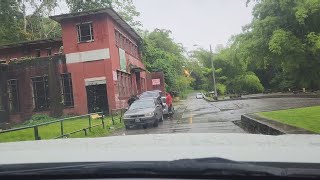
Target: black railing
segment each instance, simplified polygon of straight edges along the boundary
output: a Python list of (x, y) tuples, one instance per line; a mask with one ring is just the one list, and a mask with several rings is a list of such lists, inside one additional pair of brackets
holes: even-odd
[[(85, 136), (87, 136), (89, 131), (90, 133), (93, 127), (102, 126), (104, 130), (106, 126), (105, 117), (102, 112), (97, 112), (99, 113), (94, 113), (78, 116), (60, 119), (44, 123), (37, 124), (35, 125), (16, 128), (0, 131), (0, 134), (9, 133), (15, 131), (19, 131), (27, 129), (33, 129), (34, 131), (34, 139), (37, 140), (41, 140), (41, 137), (39, 133), (39, 127), (47, 125), (56, 123), (60, 123), (60, 136), (54, 137), (54, 139), (68, 137), (73, 134), (84, 131)], [(67, 121), (80, 118), (86, 118), (84, 117), (88, 117), (88, 126), (71, 132), (65, 133), (64, 130), (64, 122)], [(121, 123), (122, 122), (122, 118), (124, 111), (124, 109), (120, 109), (118, 110), (112, 110), (111, 112), (111, 116), (112, 124), (115, 125), (115, 121), (118, 119)], [(92, 125), (92, 119), (100, 119), (102, 124), (98, 124)]]

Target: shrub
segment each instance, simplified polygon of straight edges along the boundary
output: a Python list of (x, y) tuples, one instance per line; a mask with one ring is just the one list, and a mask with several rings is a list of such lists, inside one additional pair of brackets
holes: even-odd
[(182, 93), (188, 89), (192, 88), (190, 86), (191, 82), (192, 84), (193, 78), (181, 76), (178, 76), (176, 79), (176, 86), (174, 87), (175, 91), (179, 92), (177, 93)]
[(261, 83), (259, 78), (255, 75), (251, 75), (253, 74), (249, 75), (245, 75), (244, 78), (244, 85), (243, 89), (248, 92), (251, 93), (256, 93), (263, 92), (264, 90), (264, 88)]
[(249, 73), (244, 75), (238, 76), (230, 83), (230, 86), (228, 86), (228, 90), (233, 92), (240, 93), (244, 92), (253, 93), (260, 93), (264, 91), (264, 88), (261, 83), (258, 77), (253, 73)]
[(23, 123), (23, 125), (28, 126), (34, 125), (42, 123), (49, 122), (55, 120), (55, 119), (47, 115), (43, 114), (36, 114), (34, 115), (28, 120)]
[(223, 84), (218, 83), (216, 89), (217, 87), (218, 95), (225, 95), (227, 87)]

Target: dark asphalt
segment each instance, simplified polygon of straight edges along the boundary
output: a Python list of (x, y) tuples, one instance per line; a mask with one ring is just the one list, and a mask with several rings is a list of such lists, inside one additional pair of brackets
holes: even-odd
[(178, 133), (247, 133), (242, 129), (233, 123), (233, 121), (240, 120), (242, 114), (253, 113), (257, 112), (293, 108), (320, 105), (320, 99), (316, 98), (275, 98), (253, 99), (215, 102), (208, 102), (203, 99), (196, 99), (194, 94), (190, 94), (188, 98), (179, 102), (179, 103), (175, 105), (176, 113), (174, 117), (170, 119), (165, 119), (157, 128), (149, 127), (146, 129), (138, 128), (140, 129), (122, 130), (114, 133), (113, 135), (125, 135), (148, 134)]

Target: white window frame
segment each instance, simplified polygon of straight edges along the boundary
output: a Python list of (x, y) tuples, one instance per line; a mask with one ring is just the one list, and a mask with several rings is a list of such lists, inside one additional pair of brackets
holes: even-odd
[[(93, 26), (93, 23), (91, 22), (83, 22), (85, 23), (80, 23), (76, 24), (77, 31), (77, 35), (78, 43), (90, 42), (94, 42)], [(81, 41), (81, 34), (78, 33), (81, 33), (81, 29), (80, 26), (82, 25), (86, 25), (87, 23), (90, 27), (89, 30), (90, 28), (90, 33), (91, 39), (86, 41)]]

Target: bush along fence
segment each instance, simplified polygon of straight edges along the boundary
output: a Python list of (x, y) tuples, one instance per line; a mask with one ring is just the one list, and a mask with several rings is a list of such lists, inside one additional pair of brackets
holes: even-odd
[[(56, 137), (53, 137), (53, 139), (66, 138), (70, 137), (70, 135), (77, 133), (83, 132), (87, 137), (89, 131), (90, 133), (94, 127), (101, 126), (104, 130), (106, 127), (107, 120), (108, 120), (102, 112), (96, 112), (98, 113), (84, 114), (86, 115), (77, 116), (66, 118), (56, 120), (44, 123), (28, 126), (0, 131), (0, 135), (3, 134), (12, 132), (16, 131), (20, 131), (28, 129), (33, 129), (34, 139), (37, 140), (41, 140), (41, 135), (39, 132), (39, 127), (49, 125), (49, 124), (60, 123), (60, 135)], [(65, 132), (64, 129), (64, 122), (69, 121), (71, 121), (80, 118), (88, 118), (88, 126), (71, 132)], [(125, 111), (125, 109), (118, 109), (116, 110), (112, 110), (111, 113), (111, 119), (113, 126), (117, 121), (121, 123), (122, 123), (122, 118)], [(101, 123), (99, 124), (92, 125), (92, 120), (101, 120)]]

